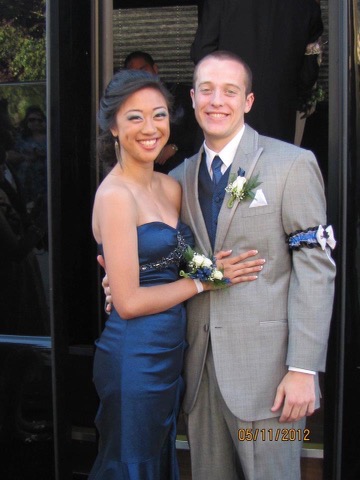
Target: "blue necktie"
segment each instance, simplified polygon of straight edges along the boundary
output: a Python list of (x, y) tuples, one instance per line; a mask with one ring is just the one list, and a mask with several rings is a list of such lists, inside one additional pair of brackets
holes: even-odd
[(221, 159), (218, 155), (216, 155), (213, 160), (212, 163), (213, 181), (214, 185), (217, 185), (220, 180), (222, 176), (221, 167), (223, 164), (222, 160)]

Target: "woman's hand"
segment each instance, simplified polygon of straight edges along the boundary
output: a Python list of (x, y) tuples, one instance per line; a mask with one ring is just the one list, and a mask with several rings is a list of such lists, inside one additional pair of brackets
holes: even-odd
[(265, 259), (246, 260), (257, 255), (259, 251), (255, 250), (250, 250), (244, 253), (234, 256), (229, 257), (232, 253), (232, 249), (227, 251), (221, 251), (216, 254), (215, 257), (217, 261), (217, 268), (223, 270), (224, 276), (230, 280), (231, 284), (235, 284), (250, 281), (255, 281), (258, 277), (257, 273), (261, 271), (265, 263)]

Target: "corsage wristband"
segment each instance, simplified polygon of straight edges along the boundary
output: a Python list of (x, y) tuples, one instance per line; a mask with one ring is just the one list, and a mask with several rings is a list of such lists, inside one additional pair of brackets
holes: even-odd
[(197, 278), (193, 279), (193, 280), (197, 289), (197, 292), (198, 294), (203, 292), (204, 291), (204, 287), (201, 281)]
[[(225, 278), (221, 270), (217, 269), (215, 259), (212, 260), (204, 255), (194, 251), (188, 246), (184, 253), (184, 259), (186, 262), (185, 270), (180, 270), (179, 275), (185, 278), (190, 278), (194, 280), (198, 280), (200, 284), (203, 282), (211, 282), (217, 288), (228, 286), (230, 282), (229, 279)], [(196, 281), (197, 289), (199, 284)], [(203, 292), (203, 285), (201, 285), (202, 290)]]

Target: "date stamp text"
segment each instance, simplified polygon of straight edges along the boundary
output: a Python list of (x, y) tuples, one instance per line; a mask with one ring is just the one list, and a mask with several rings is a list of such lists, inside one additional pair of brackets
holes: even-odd
[(280, 428), (272, 429), (274, 428), (264, 429), (240, 428), (238, 431), (238, 440), (242, 442), (247, 441), (279, 441), (283, 442), (296, 441), (301, 441), (305, 442), (310, 441), (310, 430), (306, 428), (305, 429), (285, 428)]

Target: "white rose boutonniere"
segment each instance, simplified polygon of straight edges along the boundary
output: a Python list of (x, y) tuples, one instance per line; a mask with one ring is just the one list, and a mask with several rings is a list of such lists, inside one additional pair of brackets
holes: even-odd
[(229, 279), (224, 277), (223, 272), (216, 267), (215, 259), (212, 260), (204, 255), (194, 251), (188, 246), (184, 254), (184, 258), (186, 262), (186, 269), (179, 272), (180, 276), (185, 278), (198, 279), (203, 282), (212, 282), (216, 287), (221, 288), (229, 285)]
[(227, 204), (228, 208), (232, 208), (236, 199), (240, 201), (255, 198), (255, 193), (252, 191), (263, 182), (258, 182), (258, 175), (248, 180), (242, 175), (238, 175), (232, 174), (230, 181), (228, 185), (225, 189), (226, 192), (230, 194), (230, 198)]

